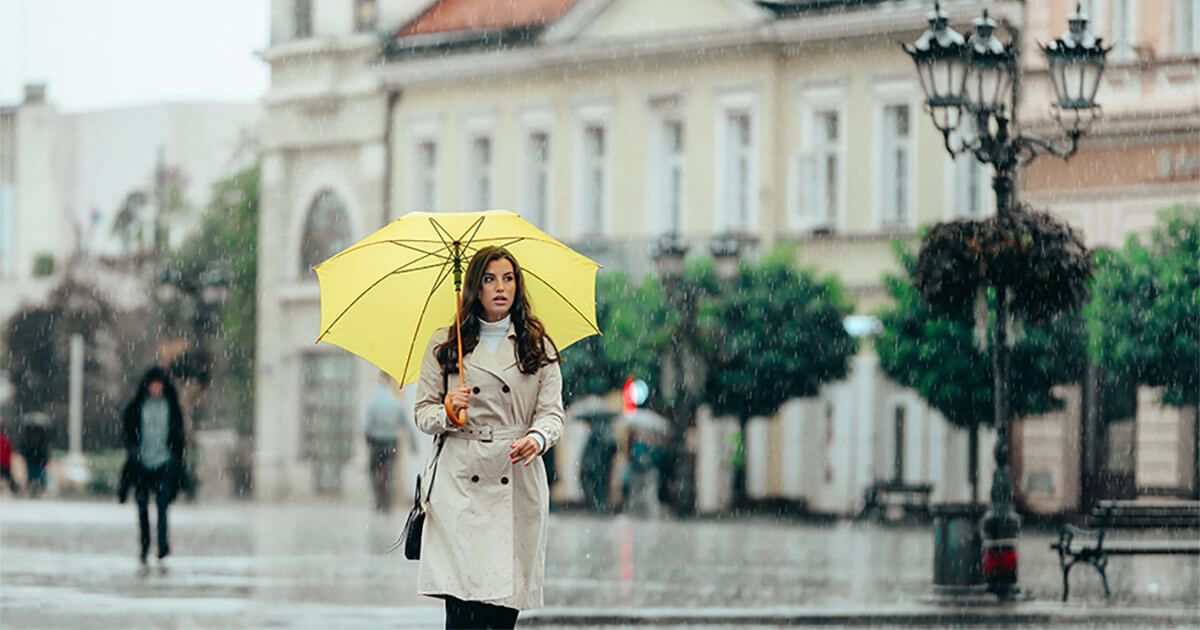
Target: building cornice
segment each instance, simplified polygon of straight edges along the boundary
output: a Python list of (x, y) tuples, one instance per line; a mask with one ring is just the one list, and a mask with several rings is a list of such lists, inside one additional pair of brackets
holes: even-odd
[(273, 63), (318, 55), (351, 55), (369, 53), (380, 50), (380, 40), (376, 34), (354, 34), (354, 35), (331, 37), (317, 37), (279, 42), (258, 53), (259, 57), (268, 63)]
[[(534, 72), (542, 70), (626, 61), (658, 56), (714, 54), (758, 48), (766, 51), (799, 52), (800, 47), (842, 39), (917, 32), (923, 28), (928, 7), (916, 5), (902, 8), (811, 16), (798, 19), (762, 21), (718, 29), (677, 31), (598, 40), (577, 39), (566, 41), (550, 38), (532, 46), (473, 51), (459, 54), (424, 57), (409, 57), (379, 66), (375, 73), (384, 85), (392, 88)], [(1020, 21), (1020, 7), (1014, 1), (996, 3), (977, 1), (955, 6), (956, 13), (965, 20), (978, 14), (987, 6), (996, 17)]]
[[(1180, 140), (1195, 139), (1200, 132), (1200, 109), (1166, 111), (1132, 111), (1105, 115), (1095, 122), (1081, 141), (1081, 147), (1102, 146), (1118, 139), (1124, 141), (1133, 140), (1146, 144), (1160, 144), (1164, 136), (1178, 135)], [(1062, 136), (1062, 130), (1055, 121), (1048, 119), (1035, 119), (1021, 124), (1023, 132), (1049, 138)]]
[(339, 107), (342, 101), (358, 99), (374, 99), (383, 97), (375, 77), (368, 75), (365, 79), (351, 84), (332, 87), (325, 85), (309, 85), (287, 88), (274, 88), (263, 97), (263, 104), (268, 107), (278, 107), (298, 105), (321, 109)]
[(763, 42), (763, 29), (757, 26), (751, 29), (727, 29), (719, 31), (693, 31), (664, 37), (573, 42), (561, 45), (546, 45), (483, 51), (424, 58), (407, 58), (399, 62), (391, 62), (378, 67), (375, 74), (385, 86), (395, 88), (421, 84), (456, 82), (472, 79), (526, 73), (558, 68), (577, 67), (583, 64), (600, 64), (661, 55), (686, 54), (694, 57), (699, 50), (708, 55), (735, 48), (742, 50)]
[(1163, 199), (1175, 199), (1182, 202), (1195, 197), (1200, 191), (1200, 181), (1187, 181), (1146, 182), (1132, 185), (1086, 188), (1075, 186), (1050, 188), (1034, 190), (1022, 189), (1019, 196), (1033, 205), (1085, 205), (1097, 202), (1108, 202), (1130, 200)]
[[(880, 5), (864, 10), (811, 15), (772, 21), (767, 28), (773, 33), (773, 41), (783, 46), (784, 53), (790, 55), (801, 54), (807, 45), (828, 43), (837, 40), (892, 35), (897, 37), (896, 41), (884, 40), (888, 46), (898, 46), (900, 35), (923, 32), (927, 27), (927, 14), (932, 6), (922, 3), (896, 7)], [(997, 2), (977, 1), (957, 3), (952, 7), (952, 26), (961, 31), (971, 28), (971, 21), (986, 9), (998, 23), (1004, 20), (1020, 25), (1022, 21), (1022, 8), (1018, 2), (1003, 0)]]
[(384, 137), (383, 133), (366, 133), (355, 135), (349, 135), (335, 139), (325, 139), (314, 141), (308, 141), (294, 136), (290, 141), (286, 139), (269, 139), (262, 142), (260, 149), (264, 154), (271, 153), (284, 153), (357, 150), (366, 145), (384, 143)]

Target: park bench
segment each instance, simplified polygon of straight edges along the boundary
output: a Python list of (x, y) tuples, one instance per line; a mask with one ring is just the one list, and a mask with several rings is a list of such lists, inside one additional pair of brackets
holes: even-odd
[(911, 484), (893, 481), (877, 481), (866, 490), (864, 506), (859, 518), (871, 518), (878, 521), (886, 521), (907, 520), (912, 517), (928, 519), (930, 512), (930, 498), (933, 488), (932, 484)]
[(1095, 529), (1085, 529), (1066, 524), (1062, 526), (1058, 542), (1049, 545), (1059, 556), (1063, 579), (1062, 601), (1067, 601), (1069, 594), (1069, 572), (1079, 562), (1089, 563), (1099, 573), (1106, 598), (1111, 597), (1106, 571), (1109, 556), (1150, 555), (1200, 555), (1200, 538), (1194, 537), (1182, 540), (1115, 540), (1108, 536), (1110, 529), (1200, 529), (1200, 501), (1182, 500), (1137, 500), (1133, 501), (1100, 501), (1088, 519), (1088, 525)]

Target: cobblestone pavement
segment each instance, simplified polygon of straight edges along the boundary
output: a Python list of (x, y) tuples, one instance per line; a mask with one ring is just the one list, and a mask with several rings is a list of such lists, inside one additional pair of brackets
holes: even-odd
[[(404, 514), (381, 516), (352, 505), (178, 504), (172, 509), (172, 549), (167, 575), (138, 576), (136, 569), (136, 515), (132, 504), (13, 500), (0, 501), (0, 626), (18, 628), (379, 627), (434, 627), (443, 623), (438, 602), (415, 595), (416, 564), (382, 552), (396, 538)], [(929, 527), (896, 528), (842, 523), (826, 526), (764, 520), (648, 521), (575, 515), (552, 516), (545, 604), (557, 610), (590, 609), (629, 610), (652, 608), (743, 610), (782, 607), (859, 610), (921, 601), (928, 594), (932, 567), (932, 537)], [(1097, 577), (1085, 566), (1072, 573), (1072, 604), (1112, 610), (1122, 607), (1200, 609), (1200, 562), (1197, 558), (1141, 557), (1112, 559), (1109, 569), (1115, 599), (1105, 604)], [(1041, 603), (1056, 602), (1061, 584), (1050, 532), (1026, 531), (1021, 546), (1022, 585)]]

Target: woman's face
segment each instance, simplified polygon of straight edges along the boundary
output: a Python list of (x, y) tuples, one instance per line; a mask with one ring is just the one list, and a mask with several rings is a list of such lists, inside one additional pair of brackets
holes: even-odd
[(479, 298), (484, 312), (484, 321), (493, 322), (502, 319), (509, 314), (516, 291), (516, 281), (515, 272), (512, 264), (507, 258), (501, 258), (491, 261), (484, 270)]
[(147, 384), (147, 392), (150, 397), (155, 398), (159, 397), (163, 395), (163, 383), (154, 379)]

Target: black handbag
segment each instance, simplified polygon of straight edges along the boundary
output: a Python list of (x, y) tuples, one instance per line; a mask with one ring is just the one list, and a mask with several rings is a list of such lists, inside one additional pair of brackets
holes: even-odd
[[(399, 539), (388, 549), (389, 553), (403, 545), (405, 558), (409, 560), (419, 560), (424, 525), (426, 514), (423, 506), (421, 477), (418, 473), (414, 495), (414, 504), (408, 515), (406, 522)], [(437, 466), (440, 460), (440, 454), (445, 442), (446, 435), (442, 434), (434, 438), (437, 444), (437, 451), (435, 455), (430, 480), (430, 494), (436, 477)]]

